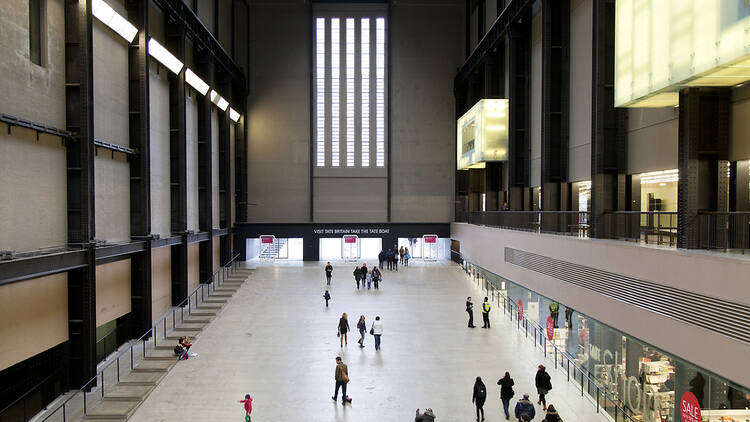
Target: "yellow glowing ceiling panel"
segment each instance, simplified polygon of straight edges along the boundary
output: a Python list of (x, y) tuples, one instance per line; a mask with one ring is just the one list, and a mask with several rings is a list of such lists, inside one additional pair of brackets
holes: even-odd
[(615, 107), (660, 107), (678, 104), (677, 92), (684, 86), (733, 86), (750, 80), (750, 7), (745, 0), (616, 0), (615, 85)]
[(457, 120), (457, 169), (484, 168), (487, 161), (507, 161), (509, 113), (509, 103), (507, 99), (482, 99), (466, 113)]

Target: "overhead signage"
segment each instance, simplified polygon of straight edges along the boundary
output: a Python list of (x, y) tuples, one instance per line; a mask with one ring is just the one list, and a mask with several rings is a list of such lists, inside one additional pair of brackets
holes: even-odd
[(357, 236), (351, 235), (347, 235), (343, 237), (346, 244), (351, 244), (356, 243), (357, 239)]
[(275, 236), (271, 235), (261, 235), (260, 238), (262, 244), (270, 244), (274, 242)]
[(313, 231), (314, 234), (327, 234), (342, 235), (353, 234), (357, 235), (366, 234), (390, 234), (390, 228), (380, 227), (375, 228), (314, 228)]
[(432, 243), (436, 243), (438, 237), (435, 235), (426, 235), (422, 238), (424, 238), (424, 242), (429, 244)]

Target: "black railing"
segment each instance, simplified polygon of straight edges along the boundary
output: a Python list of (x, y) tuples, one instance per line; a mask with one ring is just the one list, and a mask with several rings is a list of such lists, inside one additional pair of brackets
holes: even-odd
[(603, 214), (605, 234), (605, 238), (634, 241), (649, 244), (672, 246), (676, 246), (677, 240), (677, 212), (657, 212), (635, 211), (608, 211)]
[(698, 216), (699, 247), (706, 249), (717, 249), (726, 251), (737, 250), (744, 254), (745, 250), (750, 249), (750, 212), (701, 212)]
[[(110, 379), (110, 382), (119, 382), (123, 371), (128, 370), (120, 366), (129, 366), (131, 370), (136, 366), (136, 361), (143, 361), (152, 350), (147, 346), (151, 343), (154, 350), (159, 342), (167, 341), (166, 336), (184, 319), (186, 312), (189, 316), (198, 306), (238, 268), (239, 264), (237, 260), (241, 254), (237, 254), (226, 264), (222, 266), (207, 280), (196, 287), (183, 302), (173, 307), (151, 326), (152, 327), (135, 340), (131, 341), (129, 346), (123, 348), (107, 362), (102, 364), (98, 369), (97, 374), (72, 393), (43, 417), (40, 421), (44, 422), (55, 416), (57, 420), (67, 421), (85, 416), (89, 407), (92, 394), (101, 398), (105, 397), (105, 388), (112, 388), (110, 384), (105, 385), (105, 379)], [(12, 411), (14, 417), (18, 404), (35, 394), (39, 387), (28, 392), (0, 412), (0, 421), (4, 422), (8, 420), (16, 421), (21, 419), (10, 419)], [(24, 411), (23, 421), (27, 421), (36, 414)], [(92, 392), (96, 387), (100, 388), (97, 393)]]
[(7, 406), (0, 410), (0, 422), (27, 422), (55, 397), (59, 396), (62, 392), (61, 383), (60, 378), (62, 374), (62, 369), (58, 369), (36, 384), (26, 392)]
[(470, 213), (468, 222), (472, 224), (542, 233), (552, 233), (588, 237), (589, 221), (589, 213), (584, 211), (488, 211), (486, 212), (474, 212)]

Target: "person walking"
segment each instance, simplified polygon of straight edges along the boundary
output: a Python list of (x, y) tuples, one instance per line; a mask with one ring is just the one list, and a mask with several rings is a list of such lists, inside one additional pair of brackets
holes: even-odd
[(327, 289), (323, 295), (326, 305), (327, 308), (329, 305), (328, 303), (331, 298), (330, 294), (328, 290)]
[(545, 397), (549, 392), (552, 388), (550, 375), (546, 371), (545, 366), (540, 364), (538, 367), (538, 370), (535, 377), (535, 385), (537, 389), (539, 396), (538, 404), (543, 404), (543, 410), (547, 410), (546, 401)]
[(379, 267), (383, 269), (383, 265), (385, 258), (386, 255), (385, 250), (381, 250), (379, 254), (378, 255)]
[(348, 345), (347, 333), (351, 330), (348, 323), (347, 313), (343, 313), (339, 321), (338, 326), (338, 335), (340, 338), (341, 348), (346, 344)]
[(409, 261), (411, 259), (411, 255), (408, 248), (409, 247), (405, 248), (404, 265), (404, 266), (408, 267)]
[(375, 348), (376, 351), (380, 351), (381, 337), (383, 333), (383, 324), (380, 318), (380, 316), (376, 316), (375, 320), (372, 325), (370, 332), (374, 336)]
[(490, 321), (489, 316), (491, 308), (490, 301), (489, 303), (488, 297), (485, 297), (482, 305), (483, 327), (481, 328), (490, 328)]
[(434, 414), (432, 409), (428, 408), (422, 413), (421, 414), (419, 409), (416, 410), (415, 422), (434, 422), (435, 420), (435, 414)]
[(509, 419), (509, 404), (514, 394), (512, 387), (514, 386), (514, 381), (506, 370), (504, 377), (499, 380), (497, 384), (501, 386), (500, 392), (500, 396), (503, 407), (504, 412), (507, 420)]
[(535, 409), (532, 403), (530, 402), (528, 393), (524, 394), (522, 399), (518, 401), (515, 407), (514, 414), (516, 418), (520, 421), (522, 421), (524, 416), (527, 421), (531, 421), (535, 416)]
[(373, 273), (371, 272), (366, 275), (366, 282), (368, 291), (370, 288), (371, 290), (371, 286), (373, 277)]
[(357, 329), (359, 330), (361, 338), (358, 341), (360, 348), (365, 348), (364, 341), (366, 330), (366, 325), (365, 316), (361, 315), (357, 324)]
[(467, 297), (466, 306), (466, 312), (467, 312), (469, 316), (468, 325), (469, 328), (475, 328), (475, 326), (473, 322), (473, 304), (471, 300), (471, 297)]
[(385, 254), (385, 258), (388, 270), (392, 270), (393, 269), (392, 264), (393, 252), (391, 249), (387, 249)]
[(404, 265), (404, 259), (405, 253), (404, 248), (402, 245), (399, 249), (400, 264)]
[(393, 264), (393, 268), (396, 272), (398, 270), (399, 258), (399, 253), (398, 249), (394, 246), (393, 250), (392, 248), (393, 254), (392, 260)]
[(372, 279), (374, 286), (374, 287), (377, 291), (379, 288), (379, 282), (381, 279), (382, 275), (378, 267), (374, 267), (372, 271)]
[(477, 416), (475, 420), (480, 421), (480, 411), (481, 413), (481, 421), (485, 420), (483, 407), (485, 403), (486, 399), (486, 387), (479, 375), (476, 379), (473, 389), (473, 393), (472, 400), (476, 407), (476, 412)]
[(325, 268), (326, 279), (327, 281), (327, 285), (330, 285), (332, 276), (333, 267), (330, 262), (328, 262)]
[(357, 266), (354, 271), (353, 274), (356, 282), (357, 288), (358, 289), (360, 288), (361, 272), (360, 266)]
[(363, 263), (361, 267), (360, 268), (360, 277), (363, 283), (365, 282), (367, 274), (368, 274), (368, 269), (366, 263)]
[(244, 404), (245, 416), (245, 422), (251, 422), (252, 402), (253, 400), (250, 394), (246, 394), (244, 399), (239, 401), (239, 403), (243, 403)]
[(559, 416), (556, 410), (552, 404), (550, 404), (547, 409), (547, 412), (545, 417), (542, 422), (562, 422), (562, 420)]
[(348, 397), (346, 393), (347, 389), (347, 385), (349, 381), (348, 368), (346, 364), (344, 364), (341, 357), (336, 357), (335, 380), (335, 392), (332, 398), (335, 402), (337, 400), (339, 388), (341, 388), (342, 392), (342, 404), (344, 405), (348, 402)]

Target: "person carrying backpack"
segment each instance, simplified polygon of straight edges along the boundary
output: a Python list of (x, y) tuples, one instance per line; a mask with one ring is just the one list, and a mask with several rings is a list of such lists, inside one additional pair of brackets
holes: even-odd
[(325, 301), (326, 307), (330, 306), (329, 305), (328, 303), (331, 298), (330, 294), (328, 290), (327, 289), (323, 295), (323, 297)]
[(485, 420), (483, 407), (486, 400), (486, 387), (481, 378), (482, 377), (477, 377), (473, 389), (473, 394), (472, 401), (476, 407), (477, 421), (480, 421), (480, 411), (481, 413), (481, 421)]
[(539, 399), (538, 404), (543, 404), (543, 410), (547, 410), (546, 401), (545, 395), (546, 396), (552, 388), (550, 375), (546, 371), (545, 366), (540, 364), (535, 378), (535, 385), (537, 389), (539, 395)]

